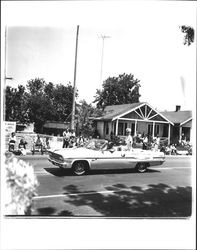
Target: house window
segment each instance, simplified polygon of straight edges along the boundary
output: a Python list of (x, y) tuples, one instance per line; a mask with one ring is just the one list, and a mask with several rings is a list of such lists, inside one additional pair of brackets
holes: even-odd
[(114, 128), (113, 132), (115, 136), (116, 132), (116, 124), (114, 124), (113, 128)]
[(109, 123), (107, 122), (105, 122), (105, 134), (108, 135), (109, 133)]
[(118, 126), (118, 135), (123, 135), (123, 123), (119, 123)]
[(132, 123), (131, 126), (131, 135), (134, 136), (135, 128), (135, 123)]
[(165, 137), (168, 137), (168, 126), (169, 125), (165, 124), (163, 126), (163, 135), (161, 136)]
[(156, 136), (159, 135), (159, 127), (158, 123), (155, 127), (155, 134)]
[(126, 134), (126, 130), (128, 126), (127, 123), (122, 123), (121, 121), (118, 125), (118, 135), (122, 135), (125, 136)]
[(153, 127), (153, 125), (152, 124), (148, 124), (148, 135), (152, 135)]
[(124, 135), (126, 135), (127, 123), (125, 123), (124, 126)]
[[(126, 136), (126, 130), (128, 127), (128, 123), (126, 122), (119, 122), (118, 125), (118, 135), (125, 136)], [(114, 135), (116, 131), (116, 125), (115, 123), (114, 130)], [(135, 127), (135, 124), (131, 124), (134, 125)], [(133, 129), (133, 126), (132, 127)], [(133, 130), (134, 132), (134, 129)]]

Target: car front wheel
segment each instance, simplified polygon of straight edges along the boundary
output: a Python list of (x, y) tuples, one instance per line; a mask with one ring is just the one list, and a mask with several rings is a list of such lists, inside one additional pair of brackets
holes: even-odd
[(138, 163), (136, 167), (136, 169), (139, 173), (143, 173), (146, 172), (147, 168), (147, 164), (145, 163)]
[(74, 162), (72, 169), (73, 173), (76, 175), (82, 175), (86, 173), (87, 169), (87, 163), (84, 161), (76, 161), (78, 162)]

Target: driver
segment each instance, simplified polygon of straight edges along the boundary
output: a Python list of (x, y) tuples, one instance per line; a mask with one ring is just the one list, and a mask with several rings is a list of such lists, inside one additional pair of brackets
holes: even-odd
[(109, 150), (110, 152), (114, 152), (114, 147), (113, 149), (114, 143), (113, 142), (107, 141), (102, 145), (101, 149), (104, 150)]
[(108, 141), (105, 141), (101, 147), (101, 148), (103, 151), (108, 149)]

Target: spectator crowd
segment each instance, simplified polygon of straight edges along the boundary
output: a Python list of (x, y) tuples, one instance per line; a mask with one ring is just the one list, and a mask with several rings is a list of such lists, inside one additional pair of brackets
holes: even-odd
[[(164, 144), (159, 136), (153, 137), (148, 134), (142, 133), (143, 134), (137, 133), (136, 137), (131, 135), (131, 129), (127, 127), (126, 132), (126, 137), (122, 141), (116, 137), (111, 134), (111, 138), (107, 142), (111, 144), (109, 145), (120, 146), (126, 150), (130, 150), (137, 147), (146, 150), (150, 150), (161, 151), (168, 155), (174, 155), (178, 154), (178, 148), (185, 148), (188, 152), (188, 154), (192, 154), (192, 147), (190, 143), (185, 141), (181, 141), (178, 145), (176, 144)], [(75, 130), (67, 128), (63, 133), (61, 138), (62, 142), (62, 148), (82, 147), (86, 145), (86, 143), (93, 137), (84, 137), (81, 132), (76, 136)], [(26, 147), (28, 143), (24, 138), (21, 138), (18, 144), (18, 148), (16, 145), (16, 136), (13, 131), (9, 139), (9, 143), (8, 150), (16, 154), (21, 155), (26, 155), (27, 151)], [(33, 141), (31, 150), (34, 155), (35, 150), (39, 150), (42, 154), (46, 151), (51, 148), (52, 141), (49, 136), (41, 137), (38, 133), (36, 137)], [(99, 138), (98, 134), (95, 138)]]

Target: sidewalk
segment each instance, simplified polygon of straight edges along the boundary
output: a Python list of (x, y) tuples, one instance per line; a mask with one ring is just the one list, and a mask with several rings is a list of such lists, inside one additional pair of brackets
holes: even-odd
[(193, 156), (191, 155), (165, 155), (166, 160), (168, 158), (190, 158)]

